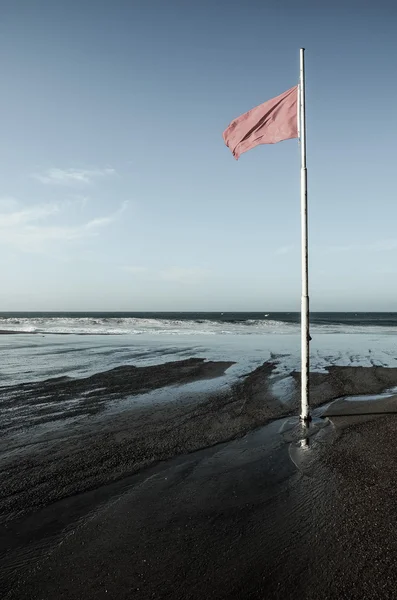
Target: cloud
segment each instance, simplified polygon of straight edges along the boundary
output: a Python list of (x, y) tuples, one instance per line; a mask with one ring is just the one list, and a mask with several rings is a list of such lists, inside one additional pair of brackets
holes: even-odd
[(393, 275), (397, 274), (397, 267), (395, 266), (383, 266), (379, 268), (378, 269), (378, 273), (382, 274), (383, 275)]
[(46, 220), (69, 207), (68, 203), (63, 204), (42, 204), (32, 206), (28, 208), (23, 207), (18, 209), (14, 204), (14, 211), (1, 212), (1, 201), (0, 204), (0, 243), (9, 245), (23, 251), (42, 251), (47, 247), (49, 242), (56, 243), (70, 241), (99, 235), (100, 230), (116, 220), (125, 209), (128, 203), (123, 203), (118, 210), (108, 216), (95, 218), (78, 225), (61, 225), (50, 223)]
[(100, 168), (88, 169), (72, 169), (74, 168), (67, 169), (51, 168), (41, 173), (37, 173), (33, 174), (33, 177), (44, 184), (66, 185), (85, 184), (90, 184), (97, 178), (114, 175), (116, 174), (115, 169), (109, 167), (101, 169)]
[(13, 210), (18, 207), (18, 202), (15, 198), (6, 196), (4, 197), (0, 197), (0, 211), (9, 211)]
[(208, 276), (210, 272), (208, 270), (200, 268), (192, 268), (170, 267), (172, 268), (165, 269), (159, 272), (160, 278), (166, 281), (187, 284), (197, 284), (202, 282)]
[(43, 205), (37, 205), (30, 208), (26, 208), (14, 211), (15, 212), (7, 211), (0, 214), (0, 228), (20, 226), (29, 223), (46, 218), (49, 216), (59, 212), (59, 204), (45, 204)]
[(208, 277), (210, 273), (208, 270), (200, 268), (192, 268), (172, 267), (160, 270), (154, 270), (150, 271), (147, 267), (136, 265), (120, 265), (119, 269), (127, 273), (137, 275), (145, 273), (151, 274), (151, 278), (155, 280), (160, 278), (161, 280), (171, 282), (185, 284), (198, 284)]
[(334, 253), (343, 253), (366, 252), (385, 252), (392, 251), (397, 249), (397, 239), (385, 239), (372, 242), (365, 244), (355, 244), (335, 246), (330, 246), (326, 248), (327, 252)]
[(361, 248), (357, 245), (338, 245), (334, 246), (330, 246), (324, 249), (328, 252), (333, 253), (346, 253), (359, 250)]
[(370, 250), (371, 249), (375, 251), (389, 251), (397, 249), (397, 240), (393, 239), (387, 239), (389, 240), (384, 240), (376, 242), (370, 246)]
[(142, 266), (135, 266), (123, 265), (119, 267), (119, 269), (128, 273), (137, 274), (142, 273), (147, 271), (147, 268)]
[(90, 200), (90, 197), (86, 195), (78, 194), (74, 194), (69, 197), (69, 199), (71, 204), (77, 204), (81, 210), (85, 209), (85, 208), (88, 204)]
[(284, 255), (288, 253), (293, 250), (293, 246), (289, 245), (290, 246), (284, 246), (277, 248), (274, 252), (275, 255)]

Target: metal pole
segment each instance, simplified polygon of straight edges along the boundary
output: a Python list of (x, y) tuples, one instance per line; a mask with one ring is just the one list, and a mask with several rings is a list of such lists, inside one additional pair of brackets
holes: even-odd
[(305, 77), (304, 48), (300, 48), (300, 84), (299, 88), (300, 120), (301, 173), (301, 246), (302, 268), (302, 285), (301, 308), (301, 413), (300, 417), (302, 421), (306, 422), (310, 421), (309, 402), (309, 308), (308, 281), (308, 228), (307, 205), (307, 179), (306, 156), (306, 130), (305, 97)]

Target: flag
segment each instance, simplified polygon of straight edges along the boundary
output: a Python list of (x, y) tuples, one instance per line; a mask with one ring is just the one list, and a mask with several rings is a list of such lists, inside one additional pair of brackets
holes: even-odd
[(231, 122), (223, 134), (224, 142), (230, 149), (237, 161), (241, 154), (260, 144), (273, 144), (287, 139), (298, 138), (298, 115), (297, 111), (298, 93), (298, 86), (294, 86), (286, 92), (252, 109)]

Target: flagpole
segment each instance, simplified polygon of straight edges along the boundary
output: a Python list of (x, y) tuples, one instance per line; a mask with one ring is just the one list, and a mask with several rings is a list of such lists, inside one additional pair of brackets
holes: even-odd
[(300, 417), (303, 422), (309, 422), (311, 418), (309, 408), (309, 306), (308, 283), (308, 227), (307, 204), (307, 179), (306, 156), (306, 123), (305, 100), (305, 59), (304, 54), (305, 48), (300, 48), (300, 82), (299, 89), (300, 121), (299, 125), (300, 137), (301, 159), (301, 242), (302, 276), (301, 317), (301, 413)]

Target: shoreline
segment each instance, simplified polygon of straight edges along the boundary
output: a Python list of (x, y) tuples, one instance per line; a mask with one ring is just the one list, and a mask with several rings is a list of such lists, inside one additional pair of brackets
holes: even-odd
[[(146, 367), (119, 367), (84, 378), (58, 377), (42, 381), (0, 388), (0, 398), (5, 391), (9, 397), (2, 400), (2, 408), (34, 407), (38, 404), (41, 412), (24, 432), (3, 423), (3, 436), (0, 442), (0, 464), (8, 476), (0, 481), (3, 492), (0, 502), (0, 515), (10, 517), (25, 514), (28, 506), (30, 511), (69, 496), (112, 483), (161, 461), (239, 438), (274, 420), (299, 414), (300, 372), (291, 372), (295, 387), (289, 398), (282, 403), (272, 388), (280, 376), (276, 375), (277, 362), (266, 362), (225, 389), (213, 392), (184, 394), (184, 384), (219, 378), (233, 363), (208, 361), (193, 358)], [(332, 367), (328, 373), (311, 373), (311, 409), (319, 407), (339, 398), (361, 394), (379, 394), (397, 384), (397, 368), (377, 367)], [(134, 395), (154, 391), (166, 395), (167, 401), (134, 404)], [(123, 398), (128, 399), (128, 407), (108, 413), (106, 408), (112, 401), (116, 406)], [(67, 406), (60, 413), (56, 406), (61, 401)], [(173, 389), (178, 389), (178, 397), (171, 399)]]
[(29, 334), (34, 334), (38, 333), (34, 331), (30, 331), (16, 330), (1, 330), (0, 328), (0, 335), (9, 335), (7, 334), (14, 335), (19, 335), (24, 334), (31, 335)]
[(116, 335), (118, 336), (129, 335), (129, 332), (125, 332), (121, 331), (118, 333), (96, 332), (95, 331), (89, 332), (76, 332), (72, 331), (66, 332), (40, 331), (9, 330), (0, 330), (0, 335), (40, 335), (44, 336), (49, 335), (56, 335), (67, 336), (71, 335), (84, 336), (105, 336)]

